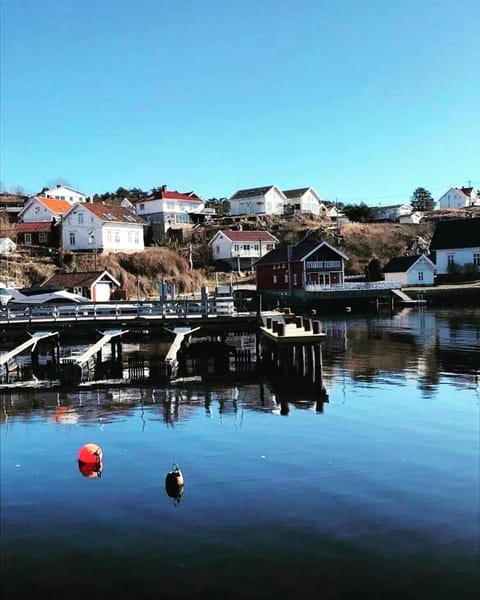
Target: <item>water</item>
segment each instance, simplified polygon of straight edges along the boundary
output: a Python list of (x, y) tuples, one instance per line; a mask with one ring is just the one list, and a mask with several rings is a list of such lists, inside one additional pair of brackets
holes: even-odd
[[(324, 377), (329, 401), (321, 407), (311, 395), (279, 389), (266, 382), (192, 383), (166, 390), (158, 388), (95, 390), (68, 393), (22, 391), (2, 394), (1, 442), (1, 584), (4, 599), (27, 593), (65, 599), (90, 598), (314, 598), (391, 597), (427, 599), (475, 598), (479, 585), (480, 363), (480, 309), (460, 312), (405, 310), (394, 316), (353, 316), (325, 320)], [(79, 447), (88, 442), (98, 443), (105, 453), (101, 478), (83, 478), (75, 461)], [(178, 462), (187, 481), (178, 506), (165, 492), (165, 475)]]

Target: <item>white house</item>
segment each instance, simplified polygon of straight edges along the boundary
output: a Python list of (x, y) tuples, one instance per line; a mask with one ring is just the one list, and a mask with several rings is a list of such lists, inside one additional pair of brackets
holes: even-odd
[(128, 252), (137, 252), (144, 250), (144, 241), (143, 232), (145, 223), (139, 216), (123, 207), (103, 204), (85, 203), (73, 205), (63, 218), (62, 237), (63, 249), (75, 251)]
[(47, 222), (51, 222), (53, 218), (58, 219), (66, 213), (71, 208), (71, 204), (67, 200), (54, 199), (40, 196), (36, 196), (29, 199), (22, 210), (20, 212), (18, 216), (19, 221), (26, 223)]
[(41, 195), (50, 198), (61, 200), (66, 200), (71, 204), (79, 202), (86, 202), (86, 195), (82, 192), (65, 185), (58, 184), (55, 188), (47, 189), (42, 190)]
[(480, 206), (480, 190), (473, 187), (466, 187), (454, 188), (452, 187), (438, 199), (438, 203), (439, 209), (459, 209), (474, 206)]
[(245, 270), (252, 270), (252, 266), (254, 262), (275, 248), (279, 241), (277, 238), (267, 231), (241, 231), (221, 230), (217, 232), (209, 243), (212, 248), (212, 256), (215, 261), (223, 261), (227, 263), (234, 269), (238, 271)]
[(373, 216), (374, 220), (378, 221), (382, 221), (397, 222), (401, 216), (411, 214), (412, 208), (410, 204), (405, 203), (405, 204), (392, 205), (383, 207), (378, 207), (372, 208)]
[(388, 282), (395, 282), (400, 283), (404, 286), (428, 286), (434, 284), (435, 264), (424, 254), (419, 255), (395, 257), (383, 268), (384, 279)]
[(234, 216), (238, 215), (257, 214), (283, 214), (285, 204), (287, 203), (287, 199), (283, 192), (275, 185), (270, 186), (239, 190), (233, 194), (229, 200), (230, 204), (230, 215)]
[(451, 219), (439, 221), (436, 226), (430, 245), (430, 250), (436, 254), (436, 268), (439, 275), (447, 274), (450, 266), (464, 267), (466, 265), (476, 265), (480, 271), (480, 218), (466, 218), (462, 219)]
[(205, 204), (202, 198), (193, 192), (188, 192), (184, 193), (167, 189), (167, 185), (163, 185), (160, 189), (147, 198), (136, 203), (136, 213), (148, 223), (153, 223), (160, 224), (162, 233), (166, 233), (169, 229), (190, 229), (195, 223), (195, 215), (200, 215), (205, 209)]
[(310, 213), (317, 216), (327, 216), (327, 209), (317, 192), (311, 187), (297, 189), (285, 190), (283, 192), (286, 198), (285, 209), (290, 208), (294, 213), (298, 212), (303, 213)]
[(401, 224), (419, 224), (422, 219), (423, 219), (424, 213), (420, 211), (414, 211), (409, 214), (402, 215), (398, 218), (398, 222)]

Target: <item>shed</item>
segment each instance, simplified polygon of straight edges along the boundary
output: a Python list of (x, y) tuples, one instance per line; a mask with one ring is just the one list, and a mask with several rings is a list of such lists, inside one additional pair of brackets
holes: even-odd
[(386, 266), (382, 270), (386, 282), (400, 282), (402, 286), (414, 286), (416, 285), (425, 286), (434, 284), (435, 268), (435, 264), (424, 254), (419, 255), (405, 256), (392, 258)]
[(66, 290), (86, 297), (94, 301), (109, 301), (116, 290), (120, 289), (121, 285), (119, 281), (106, 271), (99, 272), (97, 271), (88, 271), (86, 272), (72, 272), (68, 273), (62, 272), (57, 272), (42, 284), (42, 286), (59, 286)]

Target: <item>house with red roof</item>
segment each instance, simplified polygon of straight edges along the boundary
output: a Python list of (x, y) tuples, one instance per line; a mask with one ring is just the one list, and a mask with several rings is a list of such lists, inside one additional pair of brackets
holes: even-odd
[(233, 269), (239, 271), (246, 270), (251, 272), (253, 263), (275, 248), (279, 241), (277, 238), (267, 231), (241, 231), (221, 230), (217, 232), (209, 243), (212, 248), (212, 256), (215, 261), (222, 261), (228, 264)]
[(23, 208), (18, 215), (18, 220), (25, 223), (44, 222), (50, 222), (54, 219), (58, 220), (72, 207), (71, 203), (65, 200), (50, 198), (43, 196), (34, 196), (28, 200)]
[(120, 206), (95, 203), (77, 203), (70, 207), (69, 211), (62, 218), (62, 242), (64, 250), (101, 252), (105, 253), (116, 252), (138, 252), (144, 250), (144, 231), (145, 221), (136, 214), (129, 210)]
[(460, 209), (470, 207), (480, 207), (480, 190), (473, 187), (452, 187), (438, 199), (438, 203), (439, 209)]
[(171, 229), (175, 230), (190, 229), (197, 221), (197, 216), (200, 221), (205, 215), (205, 204), (202, 198), (192, 191), (183, 193), (178, 191), (168, 190), (166, 185), (162, 185), (161, 187), (145, 199), (137, 202), (135, 207), (137, 215), (149, 223), (161, 225), (161, 230), (164, 234)]

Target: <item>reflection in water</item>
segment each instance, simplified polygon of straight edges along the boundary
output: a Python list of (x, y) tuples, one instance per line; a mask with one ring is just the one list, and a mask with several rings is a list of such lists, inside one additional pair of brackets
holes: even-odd
[(184, 479), (183, 474), (178, 466), (174, 463), (172, 467), (172, 471), (168, 472), (165, 481), (165, 486), (166, 492), (169, 497), (174, 498), (174, 505), (178, 506), (182, 497), (184, 489)]

